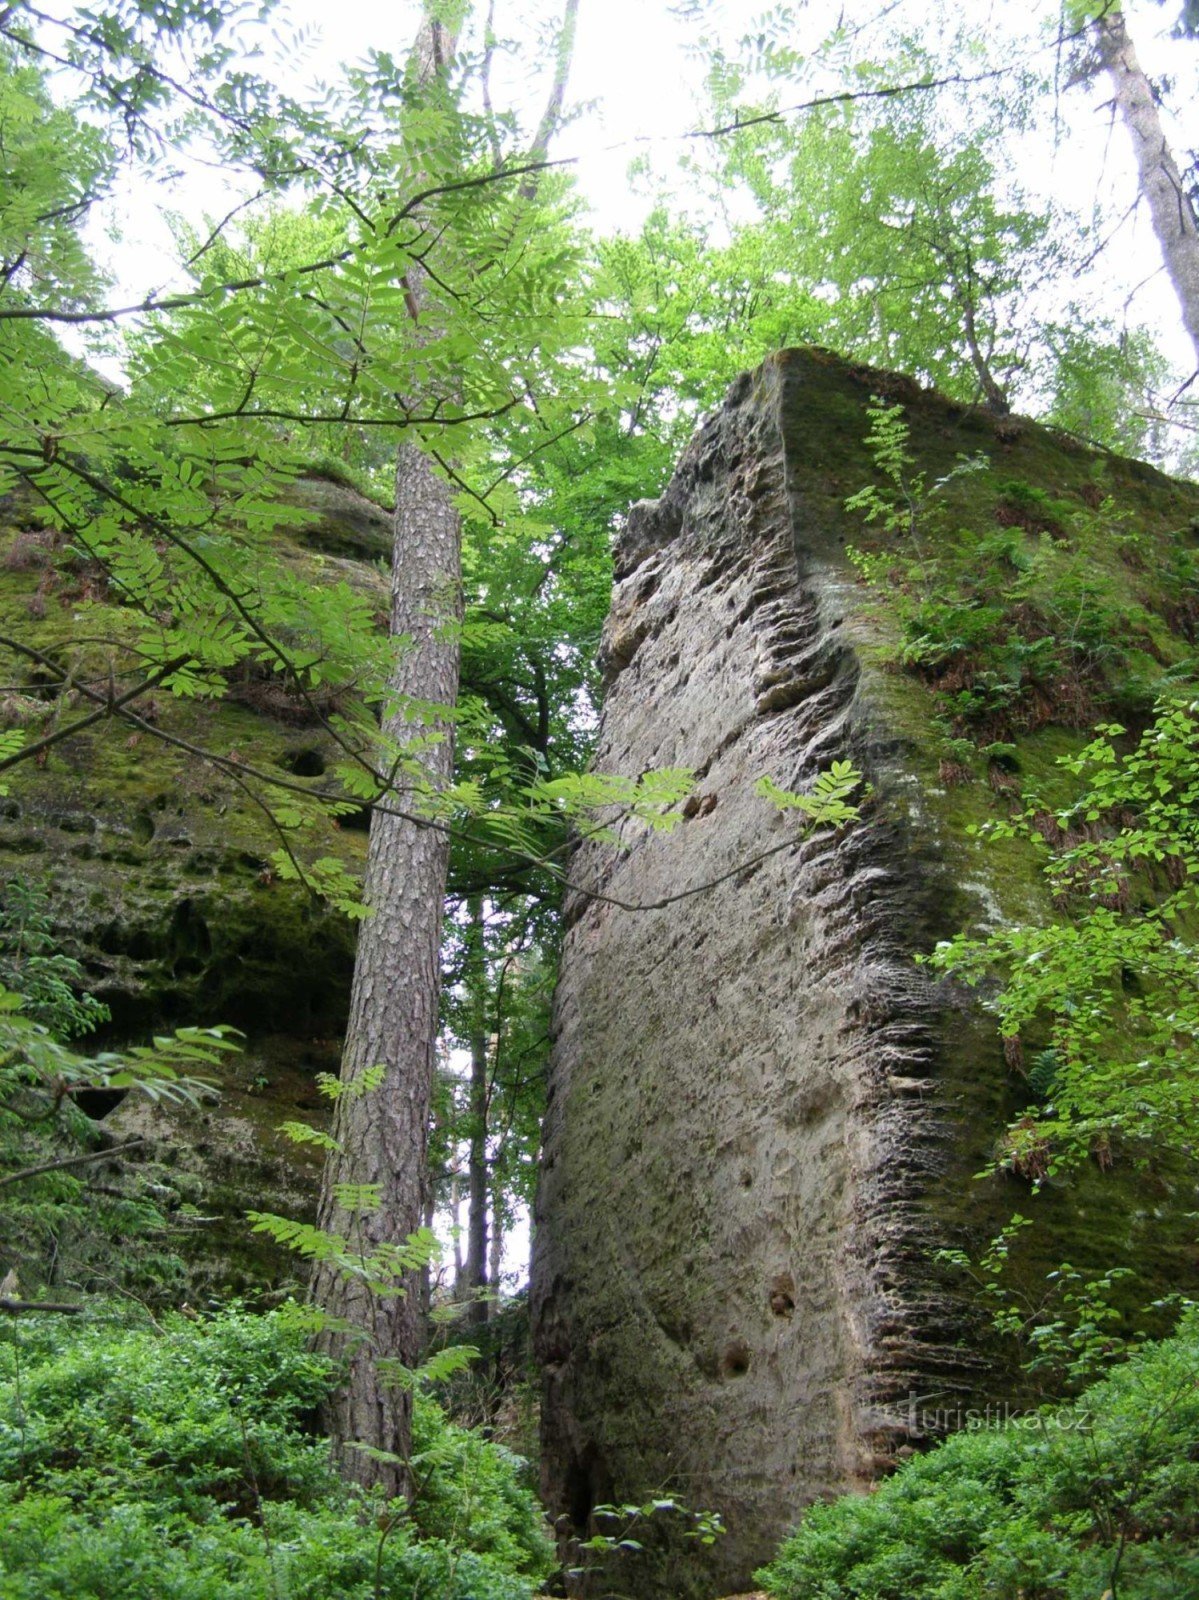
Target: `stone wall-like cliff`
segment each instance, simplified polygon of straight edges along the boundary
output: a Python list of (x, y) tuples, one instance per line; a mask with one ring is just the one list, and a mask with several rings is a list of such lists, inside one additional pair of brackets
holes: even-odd
[[(534, 1255), (533, 1318), (543, 1376), (543, 1486), (565, 1541), (594, 1529), (594, 1506), (661, 1494), (722, 1513), (729, 1533), (710, 1548), (670, 1543), (630, 1560), (617, 1588), (651, 1596), (713, 1595), (744, 1585), (810, 1499), (869, 1481), (909, 1439), (910, 1397), (943, 1407), (1012, 1393), (980, 1334), (982, 1319), (931, 1255), (939, 1245), (978, 1243), (1028, 1198), (1018, 1180), (974, 1181), (1016, 1100), (993, 1024), (974, 1001), (932, 981), (913, 958), (973, 919), (1026, 908), (1038, 887), (965, 834), (998, 797), (939, 788), (928, 694), (892, 670), (845, 547), (859, 529), (842, 502), (873, 475), (863, 444), (869, 394), (904, 381), (850, 368), (819, 352), (785, 352), (740, 381), (691, 444), (662, 500), (633, 507), (617, 551), (617, 582), (603, 646), (608, 683), (596, 768), (625, 775), (673, 765), (694, 768), (701, 805), (668, 836), (624, 821), (617, 841), (587, 841), (573, 855), (570, 878), (591, 891), (569, 900)], [(1158, 1221), (1120, 1178), (1046, 1199), (1056, 1259), (1129, 1258), (1173, 1287), (1195, 1272), (1192, 1256), (1159, 1215), (1194, 1203), (1194, 1188), (1157, 1200)], [(1031, 482), (1080, 493), (1098, 458), (1027, 424), (995, 424), (906, 385), (915, 454), (932, 474), (980, 447)], [(807, 836), (752, 789), (761, 774), (798, 789), (834, 759), (851, 757), (874, 788), (858, 825)], [(1199, 496), (1147, 469), (1111, 462), (1110, 472), (1159, 523), (1199, 511)], [(1049, 725), (1029, 737), (1026, 760), (1050, 764), (1062, 737)]]
[[(220, 1073), (220, 1102), (193, 1111), (130, 1098), (106, 1120), (114, 1132), (148, 1138), (140, 1166), (179, 1229), (171, 1241), (188, 1260), (193, 1296), (226, 1295), (295, 1281), (295, 1258), (249, 1231), (244, 1216), (250, 1207), (306, 1216), (314, 1206), (320, 1159), (291, 1145), (277, 1129), (281, 1120), (320, 1120), (327, 1109), (314, 1084), (317, 1071), (337, 1071), (354, 958), (355, 925), (296, 885), (277, 880), (270, 863), (279, 841), (268, 820), (229, 773), (113, 719), (95, 724), (6, 775), (7, 792), (0, 802), (0, 885), (15, 877), (45, 886), (60, 947), (80, 962), (88, 987), (113, 1013), (98, 1043), (136, 1041), (181, 1025), (231, 1024), (246, 1036)], [(224, 699), (195, 702), (157, 695), (137, 707), (172, 737), (321, 790), (333, 781), (334, 742), (276, 682), (259, 677), (233, 683)], [(87, 608), (99, 581), (84, 563), (69, 561), (31, 496), (0, 496), (0, 632), (63, 662), (91, 628)], [(387, 576), (375, 564), (390, 553), (390, 513), (345, 485), (314, 475), (298, 479), (287, 491), (287, 515), (272, 538), (280, 561), (315, 584), (345, 581), (387, 609)], [(7, 688), (0, 697), (0, 723), (25, 722), (36, 736), (55, 712), (54, 679), (0, 642)], [(304, 846), (359, 871), (366, 855), (366, 813), (318, 826)]]

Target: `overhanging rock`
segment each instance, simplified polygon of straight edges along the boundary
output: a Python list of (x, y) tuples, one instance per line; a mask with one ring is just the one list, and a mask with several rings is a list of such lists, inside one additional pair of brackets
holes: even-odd
[[(1037, 893), (1035, 883), (990, 882), (985, 855), (938, 788), (927, 692), (888, 669), (845, 545), (860, 527), (841, 507), (873, 473), (863, 445), (868, 397), (881, 389), (908, 402), (915, 453), (934, 474), (964, 451), (998, 451), (1011, 471), (1039, 482), (1056, 459), (1080, 483), (1094, 459), (1026, 424), (996, 424), (890, 376), (851, 368), (819, 351), (790, 351), (742, 379), (693, 441), (663, 499), (633, 507), (617, 551), (617, 582), (603, 646), (608, 682), (596, 768), (630, 776), (663, 766), (694, 768), (701, 803), (671, 835), (618, 822), (619, 843), (587, 841), (571, 861), (571, 880), (599, 893), (569, 901), (533, 1268), (534, 1331), (544, 1374), (544, 1489), (566, 1539), (595, 1530), (595, 1506), (658, 1495), (722, 1513), (729, 1533), (710, 1548), (637, 1532), (652, 1548), (627, 1562), (616, 1589), (653, 1596), (716, 1595), (745, 1585), (810, 1499), (868, 1482), (923, 1430), (920, 1413), (1010, 1398), (1010, 1382), (980, 1336), (981, 1318), (933, 1255), (938, 1246), (986, 1239), (1027, 1197), (1019, 1183), (973, 1179), (1016, 1102), (993, 1025), (972, 1001), (934, 982), (913, 958), (962, 926)], [(1101, 1205), (1103, 1259), (1129, 1250), (1174, 1284), (1184, 1275), (1182, 1248), (1114, 1182), (1097, 1199), (1086, 1184), (1056, 1205), (1049, 1261), (1095, 1254), (1094, 1206)], [(873, 787), (858, 825), (808, 836), (753, 789), (762, 774), (798, 789), (836, 758), (853, 758)], [(1179, 489), (1136, 467), (1143, 495)]]

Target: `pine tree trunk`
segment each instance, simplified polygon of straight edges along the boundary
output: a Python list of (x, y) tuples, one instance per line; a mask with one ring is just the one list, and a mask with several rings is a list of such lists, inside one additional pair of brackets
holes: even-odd
[[(382, 1087), (362, 1097), (338, 1100), (332, 1133), (344, 1153), (329, 1155), (318, 1218), (322, 1229), (345, 1234), (353, 1221), (337, 1200), (337, 1186), (347, 1182), (381, 1184), (381, 1204), (360, 1222), (365, 1246), (402, 1242), (421, 1225), (426, 1207), (427, 1145), (437, 1037), (442, 921), (450, 842), (445, 832), (389, 814), (384, 806), (372, 815), (364, 896), (373, 913), (360, 932), (341, 1076), (348, 1083), (377, 1063), (387, 1068)], [(459, 668), (458, 622), (462, 618), (460, 520), (446, 488), (417, 446), (404, 445), (397, 460), (391, 632), (412, 642), (400, 653), (391, 683), (400, 707), (384, 725), (393, 738), (441, 736), (423, 745), (419, 759), (427, 781), (435, 790), (451, 780), (453, 767), (452, 727), (409, 723), (403, 708), (409, 698), (452, 709), (457, 699)], [(350, 1449), (353, 1441), (403, 1457), (409, 1448), (410, 1400), (408, 1393), (380, 1381), (379, 1358), (415, 1363), (422, 1344), (419, 1286), (414, 1275), (402, 1296), (377, 1298), (364, 1284), (321, 1263), (313, 1276), (312, 1297), (324, 1309), (368, 1335), (360, 1341), (332, 1331), (322, 1336), (322, 1348), (349, 1361), (349, 1378), (328, 1406), (328, 1424), (348, 1475), (398, 1494), (406, 1489), (404, 1468)]]
[(488, 1179), (486, 1134), (488, 1083), (488, 1056), (486, 1035), (477, 1035), (472, 1039), (470, 1101), (471, 1133), (468, 1157), (468, 1244), (465, 1267), (465, 1286), (471, 1301), (467, 1319), (472, 1325), (487, 1321), (486, 1291), (488, 1284)]
[(488, 1004), (485, 935), (482, 903), (476, 898), (470, 906), (469, 965), (466, 977), (471, 1014), (470, 1044), (471, 1074), (469, 1085), (468, 1218), (464, 1287), (469, 1301), (467, 1321), (474, 1326), (487, 1321), (487, 1304), (484, 1297), (488, 1282), (488, 1187), (487, 1130), (489, 1089)]
[[(441, 936), (450, 842), (448, 832), (389, 812), (387, 798), (372, 814), (364, 896), (372, 914), (360, 931), (341, 1072), (343, 1085), (378, 1063), (386, 1067), (382, 1086), (362, 1097), (339, 1098), (332, 1131), (342, 1153), (329, 1155), (323, 1176), (317, 1223), (327, 1231), (360, 1238), (364, 1248), (401, 1244), (422, 1225), (429, 1211), (427, 1151), (439, 1016)], [(417, 444), (405, 441), (398, 447), (392, 560), (390, 636), (401, 644), (391, 678), (383, 731), (393, 739), (413, 741), (424, 779), (434, 791), (452, 781), (454, 753), (453, 722), (411, 721), (410, 703), (454, 709), (458, 692), (462, 611), (460, 519), (448, 488)], [(396, 1495), (409, 1493), (411, 1393), (387, 1379), (381, 1361), (416, 1365), (423, 1343), (426, 1276), (409, 1272), (401, 1293), (382, 1295), (327, 1263), (318, 1263), (310, 1289), (312, 1300), (355, 1332), (325, 1331), (318, 1342), (323, 1351), (348, 1362), (348, 1376), (325, 1408), (332, 1446), (348, 1476)], [(445, 25), (426, 13), (409, 58), (408, 76), (416, 91), (441, 78), (457, 41)], [(339, 1201), (339, 1186), (348, 1182), (380, 1184), (380, 1204), (358, 1220)], [(424, 303), (420, 278), (411, 272), (406, 282), (410, 309), (419, 326)]]
[[(341, 1076), (347, 1084), (377, 1063), (386, 1068), (381, 1088), (360, 1098), (343, 1095), (337, 1102), (333, 1133), (341, 1151), (327, 1160), (317, 1221), (322, 1229), (341, 1234), (360, 1232), (363, 1247), (403, 1243), (429, 1213), (427, 1150), (439, 1016), (441, 934), (449, 855), (449, 833), (390, 813), (385, 802), (372, 815), (364, 896), (373, 913), (360, 932)], [(410, 641), (399, 654), (390, 685), (397, 704), (385, 719), (385, 732), (400, 739), (413, 730), (404, 710), (411, 701), (452, 710), (457, 700), (462, 599), (461, 523), (448, 487), (416, 444), (404, 442), (398, 452), (392, 570), (391, 637)], [(385, 1380), (382, 1361), (415, 1365), (421, 1353), (423, 1324), (419, 1274), (409, 1273), (403, 1295), (377, 1296), (365, 1284), (321, 1262), (314, 1273), (311, 1298), (355, 1332), (324, 1331), (319, 1346), (348, 1364), (348, 1378), (325, 1409), (332, 1445), (349, 1476), (397, 1495), (410, 1493), (411, 1393)], [(417, 90), (442, 78), (456, 45), (456, 31), (432, 14), (432, 0), (409, 58), (409, 79)], [(453, 726), (420, 724), (419, 763), (432, 790), (448, 784), (453, 774)], [(564, 40), (555, 67), (552, 109), (538, 131), (540, 159), (562, 103), (578, 0), (567, 0)], [(358, 1221), (339, 1201), (339, 1186), (346, 1183), (379, 1184), (382, 1203)], [(422, 269), (413, 262), (405, 282), (410, 311), (425, 337), (436, 336), (437, 327), (426, 327)]]
[(491, 1230), (489, 1244), (489, 1283), (493, 1292), (487, 1304), (487, 1312), (489, 1320), (497, 1314), (499, 1286), (503, 1252), (503, 1230), (499, 1206), (498, 1186), (492, 1184)]
[(1183, 320), (1199, 366), (1199, 229), (1194, 208), (1182, 182), (1180, 171), (1167, 142), (1150, 85), (1141, 68), (1119, 9), (1108, 10), (1095, 22), (1101, 57), (1114, 86), (1116, 102), (1131, 138), (1138, 169), (1140, 191), (1148, 207), (1168, 275), (1180, 304)]
[(461, 1179), (456, 1164), (451, 1173), (450, 1196), (449, 1204), (452, 1240), (454, 1283), (456, 1297), (460, 1295), (464, 1282), (464, 1266), (462, 1248), (461, 1221)]

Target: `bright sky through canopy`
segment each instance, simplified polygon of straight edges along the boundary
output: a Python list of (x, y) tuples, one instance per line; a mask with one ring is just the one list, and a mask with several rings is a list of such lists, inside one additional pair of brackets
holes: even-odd
[[(697, 142), (685, 136), (709, 124), (703, 94), (709, 40), (732, 46), (755, 31), (760, 9), (725, 0), (706, 5), (650, 0), (582, 0), (569, 99), (578, 114), (556, 141), (554, 157), (569, 159), (600, 231), (634, 230), (650, 206), (650, 185), (630, 185), (629, 163), (643, 156), (685, 206), (698, 203), (676, 163)], [(314, 81), (336, 82), (343, 68), (380, 49), (402, 59), (418, 27), (419, 4), (383, 5), (374, 0), (284, 0), (273, 16), (267, 54), (285, 89), (300, 96)], [(1031, 193), (1061, 199), (1085, 214), (1097, 203), (1119, 218), (1135, 195), (1135, 173), (1123, 130), (1113, 124), (1103, 78), (1061, 97), (1062, 138), (1056, 152), (1034, 142), (1020, 158), (1020, 178)], [(97, 247), (131, 297), (176, 281), (165, 214), (176, 210), (196, 225), (224, 214), (235, 196), (227, 174), (198, 162), (183, 184), (125, 193), (120, 208), (121, 244)], [(1181, 366), (1181, 324), (1147, 218), (1138, 212), (1119, 226), (1104, 263), (1113, 314), (1149, 324)], [(495, 34), (521, 36), (518, 50), (496, 54), (493, 97), (497, 106), (517, 106), (530, 126), (539, 113), (559, 6), (544, 0), (533, 6), (497, 4)], [(1153, 78), (1171, 77), (1169, 131), (1180, 149), (1195, 148), (1199, 131), (1194, 125), (1199, 46), (1169, 36), (1175, 8), (1145, 0), (1125, 5), (1143, 63)], [(879, 53), (882, 26), (931, 39), (941, 14), (925, 0), (899, 0), (883, 7), (841, 6), (819, 0), (796, 7), (792, 36), (796, 49), (813, 50), (841, 18), (852, 30), (850, 52), (858, 60)], [(970, 7), (966, 21), (989, 38), (1010, 37), (1015, 51), (1027, 52), (1036, 23), (1057, 18), (1057, 7), (993, 2)], [(779, 95), (783, 106), (838, 87), (828, 68), (817, 65)], [(1045, 70), (1055, 67), (1052, 46), (1037, 46)], [(968, 74), (972, 63), (953, 63)]]

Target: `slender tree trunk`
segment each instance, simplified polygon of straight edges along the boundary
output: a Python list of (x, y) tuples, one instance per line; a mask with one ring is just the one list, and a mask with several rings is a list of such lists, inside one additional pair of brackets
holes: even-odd
[(471, 1072), (469, 1089), (468, 1204), (468, 1222), (464, 1288), (470, 1300), (467, 1321), (474, 1326), (487, 1321), (488, 1249), (488, 1203), (489, 1197), (487, 1144), (489, 1086), (488, 979), (482, 902), (476, 899), (471, 902), (470, 961), (467, 977), (471, 1015), (470, 1042)]
[[(545, 109), (527, 158), (533, 163), (547, 160), (550, 144), (560, 121), (573, 58), (578, 18), (579, 0), (565, 0), (562, 24), (559, 31), (553, 77)], [(526, 200), (535, 199), (541, 175), (535, 172), (526, 175), (520, 186), (521, 197)]]
[(488, 1089), (488, 1056), (486, 1035), (475, 1035), (471, 1042), (471, 1069), (470, 1102), (471, 1132), (468, 1156), (468, 1234), (465, 1270), (465, 1287), (472, 1300), (467, 1320), (474, 1325), (487, 1320), (487, 1305), (484, 1297), (488, 1284), (488, 1173), (486, 1128)]
[[(379, 809), (372, 814), (364, 897), (372, 913), (360, 932), (341, 1073), (345, 1085), (379, 1063), (386, 1069), (382, 1085), (365, 1096), (342, 1095), (337, 1102), (333, 1133), (341, 1151), (326, 1162), (318, 1215), (319, 1227), (370, 1247), (401, 1244), (425, 1222), (429, 1200), (427, 1150), (439, 1016), (441, 934), (449, 855), (449, 834)], [(458, 694), (461, 617), (461, 522), (447, 486), (417, 444), (404, 441), (398, 450), (392, 564), (390, 635), (402, 644), (390, 681), (384, 732), (395, 740), (413, 742), (423, 778), (434, 791), (453, 779), (453, 722), (409, 719), (411, 703), (453, 711)], [(396, 1495), (409, 1492), (411, 1397), (378, 1363), (416, 1364), (424, 1341), (422, 1276), (409, 1272), (399, 1293), (383, 1295), (324, 1261), (314, 1272), (311, 1295), (320, 1306), (355, 1332), (327, 1330), (319, 1339), (323, 1350), (348, 1361), (348, 1377), (325, 1408), (332, 1444), (348, 1476)], [(412, 49), (408, 75), (415, 88), (427, 87), (444, 74), (457, 37), (427, 14)], [(342, 1204), (342, 1184), (379, 1184), (379, 1205), (357, 1217)], [(420, 278), (408, 275), (409, 306), (418, 324), (423, 306)]]
[[(427, 1259), (421, 1266), (419, 1276), (419, 1297), (420, 1317), (419, 1330), (423, 1339), (424, 1331), (428, 1328), (432, 1309), (432, 1263)], [(423, 1221), (424, 1228), (431, 1234), (434, 1227), (436, 1212), (435, 1196), (431, 1185), (426, 1184), (426, 1194)]]
[(972, 289), (957, 290), (958, 305), (961, 311), (968, 352), (988, 410), (999, 417), (1010, 415), (1010, 405), (1005, 391), (996, 378), (979, 342)]
[[(339, 1184), (379, 1183), (381, 1204), (359, 1223), (365, 1246), (402, 1242), (422, 1224), (426, 1203), (426, 1157), (438, 1024), (442, 919), (448, 862), (448, 835), (376, 809), (371, 826), (364, 897), (373, 912), (360, 931), (341, 1077), (347, 1084), (378, 1063), (387, 1069), (381, 1088), (366, 1095), (338, 1099), (332, 1132), (344, 1154), (329, 1156), (322, 1191), (318, 1224), (329, 1232), (352, 1233), (353, 1219), (339, 1201)], [(456, 701), (459, 671), (460, 521), (444, 487), (417, 446), (406, 445), (398, 453), (392, 587), (391, 635), (411, 639), (399, 655), (391, 685), (399, 706), (384, 726), (400, 740), (414, 731), (403, 710), (408, 698), (451, 709)], [(311, 1291), (320, 1306), (368, 1336), (357, 1341), (335, 1332), (323, 1336), (324, 1349), (349, 1359), (349, 1378), (330, 1403), (328, 1421), (349, 1475), (399, 1494), (405, 1486), (402, 1467), (347, 1448), (353, 1441), (402, 1456), (408, 1449), (410, 1402), (407, 1393), (380, 1381), (379, 1358), (415, 1363), (422, 1345), (418, 1285), (410, 1282), (404, 1295), (379, 1298), (360, 1281), (319, 1263)], [(453, 766), (452, 727), (421, 725), (420, 766), (435, 790), (450, 782)]]
[(1138, 61), (1122, 12), (1116, 8), (1107, 10), (1095, 23), (1101, 59), (1114, 85), (1116, 103), (1131, 138), (1138, 169), (1140, 191), (1148, 207), (1168, 275), (1178, 298), (1184, 323), (1199, 367), (1199, 228), (1194, 207), (1182, 183), (1179, 167), (1167, 142), (1150, 85)]
[(491, 1230), (489, 1244), (489, 1279), (492, 1295), (487, 1305), (488, 1319), (494, 1317), (498, 1309), (498, 1297), (503, 1249), (503, 1230), (499, 1206), (498, 1186), (492, 1184)]
[(456, 1297), (460, 1294), (464, 1284), (464, 1265), (462, 1249), (461, 1224), (461, 1177), (456, 1165), (451, 1172), (450, 1195), (450, 1210), (455, 1291)]
[[(360, 933), (340, 1079), (348, 1085), (377, 1063), (386, 1069), (380, 1089), (364, 1096), (342, 1095), (337, 1102), (333, 1132), (341, 1153), (330, 1153), (322, 1184), (318, 1224), (364, 1247), (402, 1244), (422, 1223), (428, 1203), (427, 1147), (439, 1016), (441, 934), (450, 840), (446, 831), (388, 814), (385, 808), (373, 812), (364, 896), (373, 913)], [(412, 701), (450, 712), (456, 704), (459, 675), (459, 629), (462, 613), (461, 522), (447, 486), (416, 443), (403, 443), (398, 451), (392, 570), (391, 637), (406, 640), (389, 685), (396, 702), (385, 721), (385, 733), (401, 740), (413, 730), (405, 712)], [(397, 1495), (409, 1493), (411, 1394), (386, 1378), (381, 1362), (417, 1363), (423, 1340), (419, 1276), (410, 1272), (402, 1294), (381, 1296), (327, 1262), (316, 1265), (311, 1297), (353, 1332), (326, 1330), (319, 1343), (348, 1364), (348, 1377), (326, 1409), (332, 1444), (349, 1476)], [(409, 60), (409, 79), (418, 89), (442, 78), (456, 45), (457, 31), (427, 12)], [(436, 791), (452, 780), (454, 727), (448, 719), (418, 726), (417, 758), (429, 787)], [(379, 1185), (379, 1207), (357, 1215), (342, 1203), (345, 1183)], [(539, 158), (557, 117), (570, 58), (560, 50), (555, 70), (553, 112), (538, 131)], [(406, 279), (409, 308), (420, 329), (426, 304), (421, 270), (414, 265)], [(565, 33), (571, 41), (578, 0), (568, 0)]]

